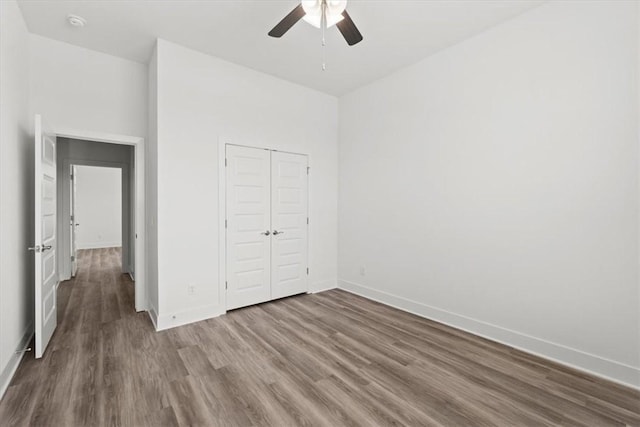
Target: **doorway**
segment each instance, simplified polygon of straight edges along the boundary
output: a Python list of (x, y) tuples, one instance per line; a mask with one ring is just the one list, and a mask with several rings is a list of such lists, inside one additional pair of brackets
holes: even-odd
[(75, 276), (79, 250), (121, 246), (121, 271), (135, 278), (135, 203), (135, 165), (133, 161), (134, 150), (132, 146), (111, 144), (70, 138), (58, 138), (57, 144), (58, 176), (58, 228), (59, 232), (58, 259), (59, 280), (68, 280)]
[[(134, 261), (121, 263), (120, 270), (126, 267), (138, 276), (134, 286), (130, 286), (131, 293), (128, 299), (133, 312), (147, 310), (145, 274), (145, 213), (144, 139), (137, 137), (64, 129), (51, 129), (39, 114), (34, 116), (34, 158), (35, 162), (34, 203), (34, 245), (27, 248), (34, 253), (35, 297), (35, 358), (42, 357), (57, 325), (57, 292), (60, 281), (71, 278), (73, 268), (71, 255), (77, 245), (71, 246), (71, 227), (78, 227), (71, 220), (71, 165), (119, 167), (131, 177), (123, 187), (128, 189), (127, 198), (130, 208), (126, 212), (130, 225), (121, 244), (129, 246), (130, 256), (126, 257)], [(91, 158), (101, 152), (115, 150), (117, 146), (126, 149), (126, 153), (120, 165), (112, 159)]]
[(132, 251), (126, 243), (131, 241), (129, 234), (131, 217), (131, 211), (130, 207), (131, 199), (127, 191), (130, 186), (126, 168), (118, 167), (90, 166), (71, 164), (70, 169), (70, 219), (69, 223), (70, 245), (71, 277), (77, 276), (79, 252), (100, 249), (112, 249), (121, 253), (120, 262), (121, 271), (132, 275), (131, 266)]

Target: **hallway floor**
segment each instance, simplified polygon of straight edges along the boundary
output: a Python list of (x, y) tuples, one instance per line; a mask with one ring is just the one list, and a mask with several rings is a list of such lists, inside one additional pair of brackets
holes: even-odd
[(598, 379), (470, 334), (338, 290), (294, 297), (230, 312), (222, 317), (156, 333), (146, 313), (134, 312), (134, 285), (128, 276), (120, 273), (120, 251), (115, 249), (81, 251), (78, 277), (59, 285), (58, 327), (42, 360), (34, 360), (32, 352), (26, 355), (0, 405), (0, 426), (170, 426), (271, 425), (275, 426), (404, 425), (475, 425), (578, 425), (591, 426), (640, 425), (640, 392)]

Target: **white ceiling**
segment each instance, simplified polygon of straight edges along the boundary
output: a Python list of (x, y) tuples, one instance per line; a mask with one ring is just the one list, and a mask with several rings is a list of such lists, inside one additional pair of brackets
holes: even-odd
[[(322, 57), (320, 31), (302, 20), (280, 39), (268, 37), (266, 33), (299, 3), (295, 0), (175, 1), (107, 1), (103, 0), (81, 1), (38, 1), (20, 0), (19, 4), (28, 27), (32, 33), (144, 63), (148, 61), (155, 38), (160, 38), (334, 95), (340, 95), (373, 81), (539, 5), (540, 0), (471, 0), (457, 1), (401, 0), (349, 0), (347, 10), (365, 38), (360, 44), (349, 47), (334, 26), (328, 31), (326, 53), (327, 71), (321, 71)], [(72, 28), (66, 21), (67, 14), (78, 14), (87, 20), (86, 28)]]

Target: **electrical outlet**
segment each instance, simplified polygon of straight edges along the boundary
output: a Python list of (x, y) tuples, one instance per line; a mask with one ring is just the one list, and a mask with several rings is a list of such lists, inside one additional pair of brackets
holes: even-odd
[(195, 293), (195, 285), (189, 285), (188, 288), (188, 294), (190, 295), (194, 295)]

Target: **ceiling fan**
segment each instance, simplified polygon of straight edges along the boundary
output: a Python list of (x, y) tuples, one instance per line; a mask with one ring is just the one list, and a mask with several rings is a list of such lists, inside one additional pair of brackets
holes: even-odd
[(301, 3), (279, 22), (267, 35), (278, 38), (283, 36), (292, 26), (302, 19), (314, 26), (323, 30), (323, 46), (324, 44), (324, 30), (335, 25), (350, 46), (355, 45), (364, 39), (345, 9), (347, 0), (301, 0)]

